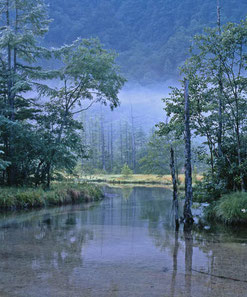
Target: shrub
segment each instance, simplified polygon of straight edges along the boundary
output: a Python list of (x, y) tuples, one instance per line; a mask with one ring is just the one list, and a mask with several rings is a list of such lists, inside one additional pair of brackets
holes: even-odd
[(204, 174), (203, 180), (201, 181), (196, 181), (194, 186), (193, 187), (194, 192), (193, 193), (193, 200), (196, 202), (206, 202), (211, 203), (220, 199), (221, 196), (227, 193), (226, 184), (221, 180), (219, 181), (214, 175), (213, 177), (209, 174)]
[(131, 176), (133, 173), (132, 171), (127, 164), (128, 163), (125, 163), (121, 171), (121, 173), (125, 178), (126, 176), (126, 178)]
[(234, 192), (236, 193), (227, 194), (222, 196), (222, 198), (216, 202), (211, 205), (207, 210), (206, 214), (207, 218), (216, 220), (221, 221), (227, 224), (238, 224), (247, 223), (247, 193), (246, 193)]

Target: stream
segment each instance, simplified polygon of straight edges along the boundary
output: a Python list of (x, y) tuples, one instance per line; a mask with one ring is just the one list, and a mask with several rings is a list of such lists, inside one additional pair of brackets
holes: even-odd
[(103, 201), (93, 204), (85, 204), (0, 215), (0, 297), (115, 297), (180, 297), (247, 296), (247, 228), (232, 228), (219, 225), (197, 226), (190, 232), (184, 233), (181, 225), (178, 233), (174, 231), (172, 204), (172, 191), (162, 187), (131, 187), (125, 186), (121, 188), (104, 186), (106, 197)]

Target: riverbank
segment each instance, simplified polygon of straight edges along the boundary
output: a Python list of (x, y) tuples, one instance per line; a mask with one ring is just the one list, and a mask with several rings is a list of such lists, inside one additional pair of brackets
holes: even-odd
[[(165, 175), (143, 174), (134, 174), (127, 176), (121, 175), (114, 174), (116, 175), (108, 174), (99, 174), (97, 175), (85, 175), (80, 177), (80, 181), (81, 180), (88, 182), (101, 182), (113, 184), (140, 184), (165, 185), (169, 186), (172, 185), (171, 175)], [(185, 180), (184, 174), (179, 174), (178, 179), (179, 177), (179, 182), (182, 186), (184, 183), (184, 178)], [(201, 180), (202, 176), (201, 175), (197, 175), (196, 180)]]
[(247, 192), (233, 192), (235, 193), (226, 194), (221, 197), (218, 201), (211, 203), (209, 207), (207, 207), (205, 211), (205, 215), (207, 219), (221, 222), (228, 225), (234, 225), (247, 224)]
[(53, 206), (58, 206), (70, 204), (75, 204), (85, 202), (91, 202), (100, 200), (103, 198), (103, 194), (99, 187), (95, 185), (90, 184), (83, 182), (85, 183), (54, 183), (49, 190), (44, 190), (41, 188), (21, 188), (5, 187), (1, 188), (0, 195), (0, 210), (15, 210), (37, 208)]

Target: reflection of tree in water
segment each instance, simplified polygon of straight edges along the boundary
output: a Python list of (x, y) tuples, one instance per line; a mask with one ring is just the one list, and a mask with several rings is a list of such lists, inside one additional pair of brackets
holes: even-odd
[[(179, 272), (184, 274), (184, 281), (185, 285), (184, 296), (189, 297), (194, 296), (192, 292), (192, 279), (198, 280), (193, 286), (198, 286), (198, 288), (204, 288), (205, 291), (203, 296), (228, 296), (232, 292), (236, 292), (236, 296), (244, 296), (247, 289), (246, 267), (247, 267), (246, 249), (247, 241), (246, 231), (240, 231), (234, 239), (233, 230), (229, 229), (230, 237), (227, 236), (228, 233), (222, 233), (222, 228), (212, 229), (219, 232), (213, 233), (208, 230), (202, 230), (195, 228), (191, 231), (178, 233), (168, 229), (166, 225), (156, 224), (149, 229), (150, 235), (154, 240), (156, 245), (163, 250), (168, 250), (171, 254), (173, 264), (172, 269), (170, 293), (171, 297), (176, 296), (176, 281), (178, 270), (178, 264), (180, 267), (184, 263), (184, 269)], [(184, 255), (184, 262), (181, 259), (181, 253), (178, 261), (178, 254), (180, 250)], [(196, 249), (195, 259), (198, 259), (194, 263), (192, 262), (193, 252)], [(222, 226), (226, 232), (226, 228)]]
[(178, 265), (177, 261), (179, 246), (178, 237), (178, 233), (176, 230), (175, 235), (175, 237), (173, 253), (173, 267), (172, 272), (171, 289), (171, 297), (174, 297), (176, 284), (176, 280)]
[[(214, 234), (207, 230), (193, 229), (192, 233), (175, 232), (175, 226), (171, 224), (172, 197), (170, 191), (161, 188), (140, 188), (134, 187), (129, 199), (125, 200), (120, 190), (117, 199), (114, 191), (95, 211), (83, 211), (79, 208), (60, 208), (58, 212), (51, 210), (35, 216), (30, 215), (29, 219), (14, 223), (10, 226), (1, 225), (0, 242), (0, 253), (1, 259), (0, 275), (7, 278), (1, 280), (3, 284), (16, 266), (15, 275), (12, 281), (14, 287), (24, 279), (24, 286), (27, 290), (31, 288), (37, 290), (46, 286), (51, 290), (58, 286), (64, 293), (71, 285), (80, 287), (79, 283), (86, 275), (88, 262), (84, 261), (82, 266), (84, 252), (88, 242), (94, 237), (94, 232), (84, 226), (93, 224), (99, 226), (95, 230), (101, 231), (101, 227), (112, 225), (130, 226), (132, 231), (137, 227), (148, 227), (149, 234), (158, 249), (164, 251), (164, 263), (160, 264), (161, 277), (169, 278), (169, 297), (182, 296), (191, 297), (196, 292), (195, 287), (199, 278), (200, 286), (209, 290), (206, 294), (197, 296), (222, 296), (220, 290), (222, 286), (216, 287), (219, 283), (214, 275), (229, 277), (223, 285), (229, 288), (232, 283), (229, 278), (246, 279), (246, 269), (247, 265), (246, 248), (243, 244), (247, 243), (246, 236), (246, 231), (238, 234), (237, 238), (229, 237), (221, 230), (213, 228)], [(114, 286), (101, 297), (111, 296), (112, 292), (119, 293)], [(41, 296), (57, 296), (54, 292), (47, 291), (51, 294), (39, 292)], [(93, 296), (93, 291), (87, 290), (83, 296)], [(192, 262), (192, 254), (197, 261)], [(167, 261), (167, 254), (171, 259)], [(25, 279), (21, 276), (26, 273)], [(195, 281), (191, 282), (192, 275)], [(204, 256), (201, 262), (200, 256)], [(237, 281), (240, 287), (242, 283)], [(235, 296), (245, 296), (240, 294)], [(22, 296), (31, 296), (23, 294)]]
[[(171, 297), (175, 296), (177, 272), (178, 270), (178, 254), (179, 250), (184, 252), (184, 262), (185, 292), (184, 296), (189, 297), (191, 296), (191, 284), (192, 266), (193, 244), (193, 238), (191, 230), (187, 232), (181, 233), (175, 231), (174, 211), (171, 193), (163, 190), (165, 189), (159, 189), (142, 196), (142, 219), (148, 219), (149, 223), (149, 235), (154, 239), (155, 245), (164, 251), (167, 250), (171, 254), (172, 262), (172, 269), (170, 293)], [(183, 263), (179, 263), (181, 267)]]
[[(183, 296), (187, 297), (191, 297), (191, 291), (192, 271), (192, 267), (193, 245), (193, 237), (192, 235), (191, 230), (183, 233), (184, 239), (185, 249), (184, 258), (185, 270), (184, 274), (185, 278), (185, 291)], [(179, 248), (182, 244), (179, 240), (179, 232), (175, 231), (174, 234), (174, 243), (172, 251), (172, 256), (173, 264), (172, 269), (171, 286), (170, 297), (172, 297), (176, 296), (175, 292), (176, 288), (176, 280), (178, 268), (178, 254)]]
[[(178, 267), (184, 264), (184, 268), (179, 273), (184, 273), (185, 289), (183, 296), (192, 297), (192, 277), (200, 280), (205, 284), (206, 296), (212, 296), (222, 295), (222, 290), (230, 292), (239, 292), (239, 296), (244, 296), (243, 293), (247, 288), (246, 267), (247, 267), (246, 248), (247, 242), (246, 231), (238, 231), (237, 235), (234, 239), (234, 231), (230, 228), (227, 233), (224, 226), (213, 229), (215, 233), (204, 229), (200, 230), (195, 227), (192, 231), (181, 233), (174, 232), (175, 228), (170, 228), (169, 224), (161, 223), (160, 221), (153, 223), (153, 216), (155, 214), (160, 218), (162, 218), (158, 204), (152, 212), (146, 212), (147, 216), (150, 220), (149, 227), (149, 234), (154, 240), (155, 245), (163, 251), (167, 251), (171, 254), (172, 262), (172, 269), (170, 293), (171, 297), (176, 296), (176, 280), (178, 271)], [(193, 251), (196, 248), (197, 249), (196, 262), (192, 263)], [(184, 255), (184, 262), (181, 258), (181, 253), (178, 263), (178, 254), (180, 250)], [(202, 260), (200, 259), (199, 250), (203, 256)], [(234, 290), (230, 286), (235, 286)]]
[(153, 239), (154, 237), (155, 245), (163, 249), (170, 248), (171, 253), (172, 255), (175, 225), (173, 204), (171, 191), (167, 189), (163, 188), (153, 188), (148, 192), (144, 192), (141, 202), (142, 203), (141, 212), (141, 219), (147, 219), (149, 224), (149, 234)]
[(247, 261), (246, 254), (247, 236), (245, 228), (237, 227), (228, 227), (219, 224), (215, 225), (211, 225), (211, 230), (206, 230), (202, 228), (197, 228), (195, 234), (195, 243), (208, 257), (209, 264), (206, 270), (200, 267), (193, 269), (196, 272), (211, 277), (211, 281), (214, 283), (224, 280), (229, 284), (239, 283), (238, 289), (239, 288), (244, 285), (247, 290), (247, 280), (246, 271)]
[(172, 202), (171, 201), (171, 191), (164, 188), (150, 188), (142, 190), (143, 189), (139, 189), (137, 195), (141, 197), (140, 204), (141, 202), (141, 218), (144, 219), (148, 219), (150, 223), (156, 223), (161, 221), (164, 223), (169, 223), (169, 219), (170, 215)]
[(192, 230), (187, 230), (184, 232), (185, 248), (185, 295), (186, 297), (190, 297), (191, 295), (191, 284), (192, 270), (192, 266), (193, 248), (193, 237), (191, 231)]
[[(51, 282), (51, 288), (53, 288), (52, 282), (58, 282), (57, 286), (69, 286), (71, 277), (74, 270), (82, 265), (83, 257), (83, 248), (88, 240), (93, 239), (93, 232), (82, 227), (84, 222), (87, 218), (88, 212), (71, 212), (65, 213), (61, 213), (54, 216), (52, 213), (39, 216), (34, 219), (20, 223), (17, 228), (6, 229), (3, 241), (0, 237), (0, 256), (5, 255), (9, 257), (7, 261), (2, 261), (2, 265), (1, 269), (6, 273), (2, 275), (8, 275), (8, 269), (15, 266), (15, 282), (19, 284), (23, 274), (26, 275), (25, 280), (27, 282), (26, 287), (27, 291), (29, 285), (33, 288), (37, 285), (37, 291), (40, 284), (37, 280), (40, 279), (41, 282), (45, 276), (47, 285), (47, 290), (49, 290), (49, 283)], [(8, 245), (11, 246), (11, 252), (8, 252)], [(31, 249), (30, 246), (35, 247)]]
[(123, 187), (122, 190), (122, 197), (125, 199), (123, 200), (128, 200), (130, 197), (133, 191), (133, 187)]
[(63, 269), (65, 265), (67, 271), (68, 267), (70, 270), (82, 264), (82, 256), (81, 254), (83, 246), (87, 241), (87, 240), (92, 238), (93, 236), (92, 232), (85, 229), (76, 229), (77, 221), (81, 218), (77, 218), (75, 213), (69, 213), (65, 216), (59, 216), (53, 217), (52, 221), (49, 225), (41, 223), (40, 230), (36, 230), (33, 236), (38, 242), (36, 244), (42, 244), (42, 249), (37, 257), (43, 262), (45, 262), (45, 266), (51, 269), (58, 270)]

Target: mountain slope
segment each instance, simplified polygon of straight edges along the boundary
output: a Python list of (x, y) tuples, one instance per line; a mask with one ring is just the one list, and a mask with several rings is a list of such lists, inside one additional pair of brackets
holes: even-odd
[[(185, 60), (193, 35), (201, 32), (205, 26), (215, 26), (217, 17), (216, 8), (216, 0), (119, 0), (47, 0), (50, 6), (50, 15), (54, 20), (50, 27), (50, 31), (46, 39), (47, 44), (52, 45), (58, 45), (70, 42), (78, 37), (98, 37), (106, 47), (116, 50), (119, 54), (118, 60), (122, 67), (123, 72), (129, 79), (144, 82), (156, 82), (171, 78), (177, 75), (177, 67)], [(238, 22), (246, 16), (247, 12), (247, 4), (246, 0), (230, 0), (222, 2), (222, 24), (229, 21)]]

